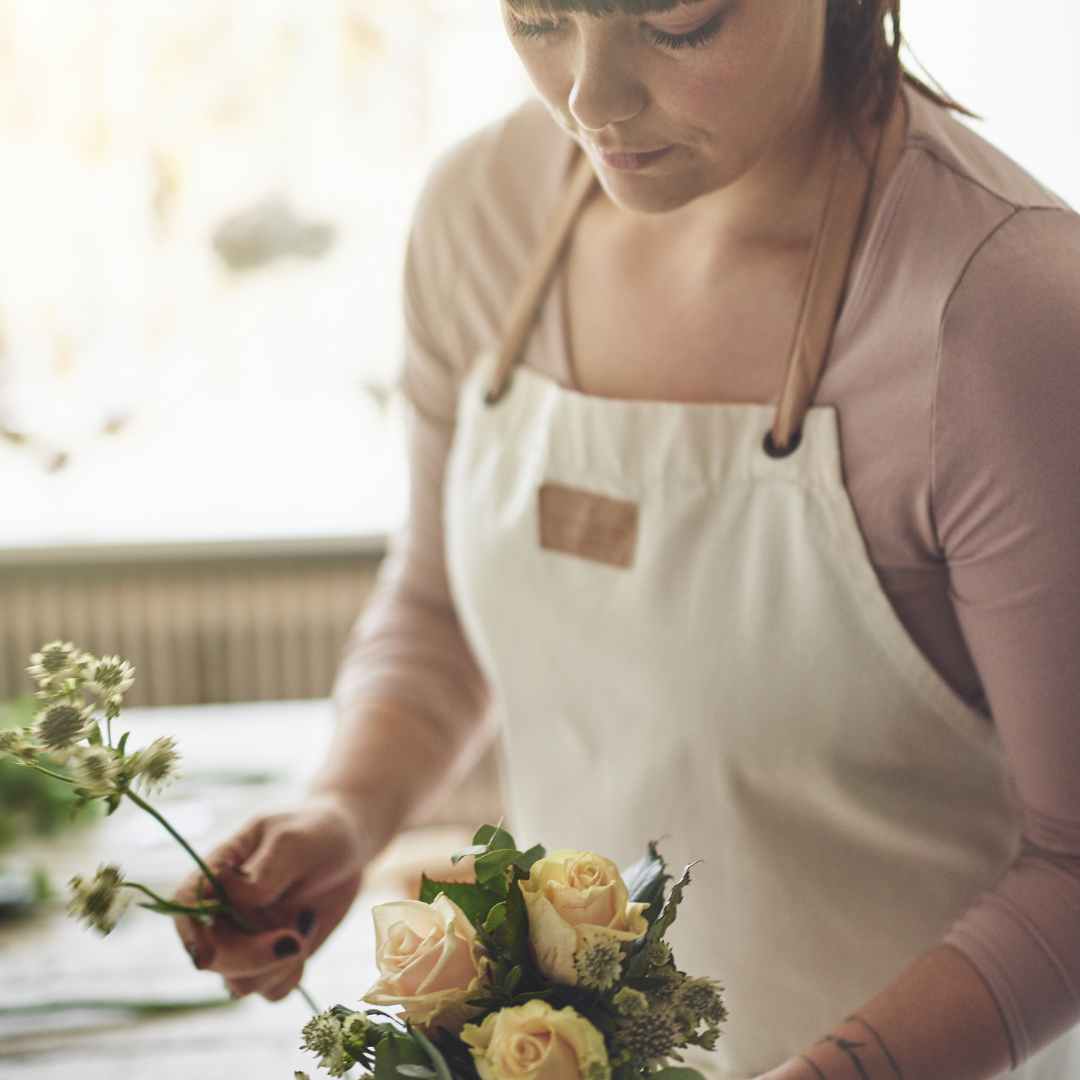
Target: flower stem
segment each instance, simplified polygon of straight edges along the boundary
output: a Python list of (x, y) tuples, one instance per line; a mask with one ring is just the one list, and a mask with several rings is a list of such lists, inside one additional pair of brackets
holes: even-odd
[(33, 770), (52, 778), (70, 784), (75, 782), (72, 777), (63, 775), (52, 771), (36, 763), (29, 766)]
[(321, 1011), (317, 1004), (311, 995), (302, 985), (298, 985), (295, 990), (303, 999), (311, 1011), (313, 1015), (318, 1015)]
[(138, 806), (155, 818), (184, 849), (196, 863), (213, 888), (222, 904), (231, 909), (226, 892), (220, 881), (205, 862), (176, 829), (154, 807), (144, 800), (129, 787), (125, 787), (123, 793)]
[(186, 906), (164, 898), (146, 886), (136, 882), (124, 881), (123, 887), (138, 890), (160, 905), (170, 908), (173, 913), (180, 914), (187, 914), (195, 916), (216, 914), (224, 911), (224, 905), (218, 902), (197, 906)]

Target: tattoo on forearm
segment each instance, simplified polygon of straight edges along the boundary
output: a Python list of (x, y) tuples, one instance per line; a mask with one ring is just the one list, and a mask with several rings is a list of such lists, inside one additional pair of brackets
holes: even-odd
[(831, 1043), (848, 1056), (861, 1080), (872, 1080), (856, 1051), (864, 1048), (866, 1044), (849, 1040), (842, 1037), (829, 1034), (821, 1042)]
[(814, 1061), (805, 1055), (801, 1055), (800, 1059), (812, 1069), (819, 1080), (828, 1080), (824, 1073)]
[(904, 1080), (904, 1075), (897, 1061), (888, 1048), (878, 1031), (860, 1015), (849, 1016), (847, 1021), (859, 1024), (870, 1032), (889, 1064), (896, 1080)]

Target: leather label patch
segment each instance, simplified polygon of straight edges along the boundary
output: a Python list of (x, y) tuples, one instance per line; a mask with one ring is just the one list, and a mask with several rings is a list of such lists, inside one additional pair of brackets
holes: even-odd
[(585, 559), (621, 568), (633, 566), (638, 530), (638, 505), (632, 502), (614, 499), (591, 492), (558, 484), (546, 483), (539, 490), (539, 520), (540, 544), (543, 549), (578, 556)]

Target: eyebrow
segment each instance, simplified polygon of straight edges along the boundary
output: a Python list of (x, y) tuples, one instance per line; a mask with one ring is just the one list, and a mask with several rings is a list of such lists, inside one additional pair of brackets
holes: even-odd
[(707, 2), (707, 0), (504, 0), (508, 8), (516, 15), (552, 15), (564, 13), (578, 13), (594, 15), (629, 14), (661, 14), (680, 8), (695, 7)]

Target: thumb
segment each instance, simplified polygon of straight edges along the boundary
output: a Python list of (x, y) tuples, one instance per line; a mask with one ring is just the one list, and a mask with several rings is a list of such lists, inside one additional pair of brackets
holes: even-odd
[(238, 866), (229, 883), (229, 894), (240, 904), (263, 908), (272, 906), (303, 881), (310, 869), (314, 856), (313, 845), (290, 833), (267, 831), (259, 844), (244, 862)]

